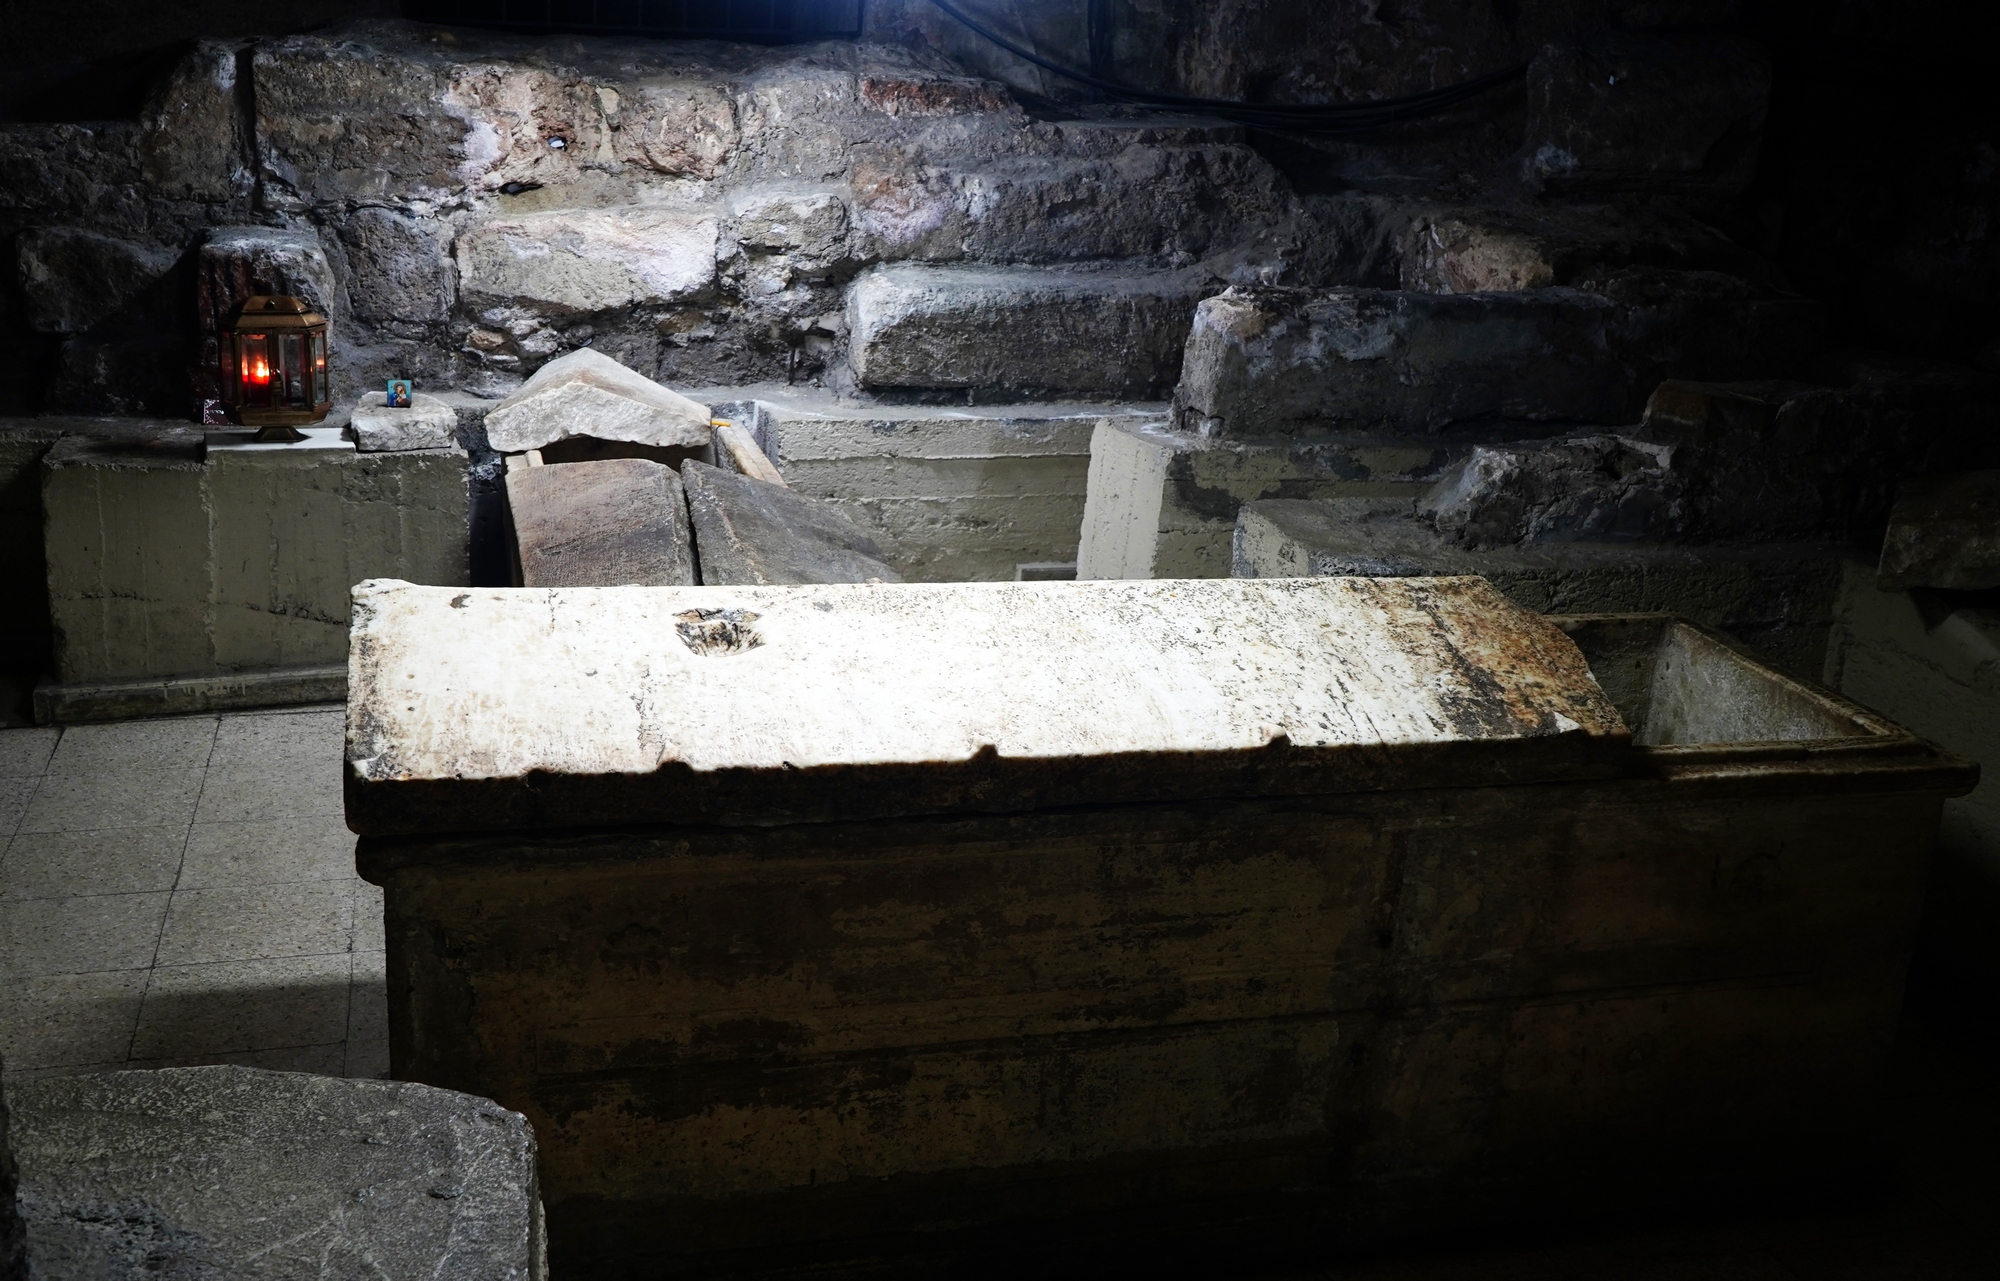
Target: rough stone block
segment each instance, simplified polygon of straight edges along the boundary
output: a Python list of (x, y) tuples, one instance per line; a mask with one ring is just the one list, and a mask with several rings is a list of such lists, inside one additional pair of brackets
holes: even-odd
[(746, 585), (881, 582), (901, 582), (900, 574), (883, 560), (881, 550), (862, 528), (838, 509), (803, 494), (690, 460), (681, 468), (703, 585)]
[(557, 315), (579, 315), (664, 304), (696, 293), (714, 280), (718, 225), (714, 217), (625, 207), (608, 210), (565, 210), (488, 222), (460, 235), (456, 250), (462, 289), (470, 299), (485, 306), (516, 306)]
[(644, 459), (610, 459), (547, 466), (512, 466), (505, 477), (523, 587), (652, 586), (693, 585), (696, 581), (686, 502), (679, 476), (668, 466)]
[(437, 396), (420, 392), (412, 393), (408, 407), (389, 407), (386, 392), (367, 392), (352, 409), (348, 423), (357, 447), (361, 452), (383, 452), (451, 448), (457, 444), (458, 412), (452, 404)]
[(849, 296), (850, 359), (856, 378), (867, 388), (960, 389), (1147, 397), (1162, 394), (1175, 381), (1195, 304), (1208, 287), (1202, 274), (1169, 272), (1123, 273), (1021, 268), (928, 267), (900, 265), (875, 268), (854, 283)]
[(234, 43), (203, 40), (180, 60), (141, 114), (140, 161), (146, 178), (160, 193), (175, 198), (218, 203), (249, 193), (253, 179), (249, 164), (249, 140), (245, 138), (238, 109), (239, 61), (245, 51)]
[(1900, 487), (1890, 515), (1878, 572), (1880, 586), (1891, 591), (1921, 588), (1974, 591), (2000, 587), (2000, 470), (1910, 479)]
[(1688, 521), (1681, 477), (1672, 470), (1673, 448), (1612, 435), (1591, 435), (1547, 441), (1475, 446), (1418, 502), (1418, 513), (1450, 541), (1469, 548), (1548, 542), (1671, 541)]
[(354, 210), (336, 225), (346, 271), (348, 296), (356, 319), (400, 337), (431, 337), (449, 320), (456, 298), (456, 281), (451, 257), (452, 225), (442, 218), (410, 215), (395, 210), (367, 207)]
[(30, 1255), (37, 1276), (131, 1281), (164, 1276), (276, 1281), (325, 1276), (452, 1277), (472, 1281), (541, 1281), (545, 1274), (534, 1136), (524, 1117), (484, 1099), (422, 1085), (215, 1066), (44, 1078), (10, 1086)]
[(22, 231), (16, 247), (19, 277), (29, 327), (43, 333), (80, 334), (115, 314), (163, 280), (179, 255), (171, 249), (141, 244), (73, 227), (46, 227)]
[(1563, 542), (1469, 550), (1440, 537), (1407, 500), (1337, 498), (1323, 501), (1269, 500), (1243, 504), (1231, 549), (1233, 577), (1481, 575), (1517, 604), (1541, 613), (1669, 613), (1716, 628), (1767, 654), (1785, 671), (1813, 680), (1820, 672), (1840, 580), (1843, 550), (1837, 543), (1790, 543), (1685, 547), (1620, 543)]
[(485, 413), (488, 440), (496, 451), (511, 452), (539, 449), (561, 440), (579, 437), (663, 447), (697, 448), (710, 443), (710, 409), (666, 388), (593, 349), (582, 348), (546, 364), (518, 390)]

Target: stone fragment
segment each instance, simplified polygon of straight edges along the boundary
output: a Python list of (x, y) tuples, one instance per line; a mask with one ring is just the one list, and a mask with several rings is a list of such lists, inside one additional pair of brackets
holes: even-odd
[(1611, 542), (1673, 539), (1687, 522), (1680, 477), (1672, 470), (1672, 448), (1613, 435), (1590, 435), (1547, 441), (1475, 446), (1417, 503), (1417, 512), (1451, 542), (1469, 548), (1550, 542)]
[(235, 44), (205, 40), (197, 43), (176, 65), (166, 81), (142, 111), (139, 150), (144, 176), (163, 196), (217, 203), (249, 192), (253, 179), (248, 162), (249, 151), (238, 107), (239, 67), (247, 68), (247, 54)]
[(1764, 49), (1746, 38), (1721, 33), (1673, 34), (1619, 32), (1586, 43), (1548, 45), (1537, 55), (1528, 72), (1527, 178), (1549, 192), (1630, 192), (1711, 202), (1740, 194), (1754, 177), (1770, 89), (1770, 63)]
[(802, 494), (691, 460), (681, 467), (703, 585), (744, 585), (881, 582), (898, 583), (902, 577), (882, 559), (882, 551), (866, 532), (836, 508)]
[(1878, 584), (1886, 590), (1931, 589), (1977, 591), (2000, 587), (2000, 470), (1908, 479), (1900, 486), (1890, 515), (1878, 572)]
[(116, 315), (167, 275), (178, 256), (173, 250), (139, 244), (77, 228), (51, 227), (22, 231), (17, 244), (18, 274), (29, 326), (41, 333), (80, 334)]
[(622, 458), (556, 465), (510, 467), (505, 479), (523, 587), (665, 586), (690, 585), (696, 582), (683, 484), (672, 468), (650, 460)]
[(1134, 396), (1161, 395), (1175, 380), (1195, 303), (1208, 288), (1201, 274), (1169, 272), (1099, 272), (1056, 269), (966, 267), (936, 268), (904, 264), (878, 267), (857, 280), (849, 295), (850, 360), (857, 379), (866, 387), (1028, 391)]
[(524, 1117), (487, 1100), (414, 1083), (343, 1079), (225, 1065), (46, 1078), (9, 1085), (29, 1245), (37, 1276), (130, 1281), (164, 1277), (275, 1281), (311, 1276), (435, 1276), (477, 1281), (538, 1281), (546, 1275), (533, 1135)]
[(1470, 550), (1443, 537), (1405, 500), (1375, 498), (1277, 499), (1246, 502), (1239, 511), (1232, 549), (1232, 577), (1390, 577), (1477, 574), (1521, 607), (1541, 613), (1670, 613), (1721, 630), (1770, 655), (1781, 668), (1806, 679), (1818, 679), (1840, 582), (1844, 548), (1837, 543), (1803, 541), (1746, 545), (1667, 546), (1631, 543), (1551, 542)]
[(713, 217), (634, 208), (603, 210), (565, 210), (492, 221), (461, 234), (456, 251), (463, 292), (484, 305), (514, 305), (558, 315), (577, 315), (667, 303), (696, 293), (714, 280), (718, 224)]
[(486, 412), (485, 425), (491, 448), (504, 453), (542, 448), (559, 440), (581, 437), (662, 447), (702, 447), (711, 437), (709, 408), (664, 387), (592, 348), (582, 348), (543, 365), (521, 388)]
[(805, 194), (764, 195), (746, 200), (726, 224), (726, 233), (746, 249), (762, 254), (784, 254), (803, 269), (817, 269), (829, 266), (845, 257), (848, 222), (847, 205), (837, 196), (825, 193)]
[(349, 424), (358, 449), (363, 452), (384, 452), (447, 448), (457, 445), (458, 414), (453, 405), (436, 396), (420, 392), (413, 392), (408, 407), (389, 407), (385, 391), (364, 393), (353, 409)]

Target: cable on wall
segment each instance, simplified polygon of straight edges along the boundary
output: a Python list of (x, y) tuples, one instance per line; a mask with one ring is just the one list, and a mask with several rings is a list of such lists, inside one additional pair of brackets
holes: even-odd
[(1256, 127), (1289, 132), (1335, 135), (1369, 132), (1390, 125), (1435, 115), (1524, 76), (1527, 66), (1525, 62), (1452, 85), (1411, 95), (1361, 102), (1299, 105), (1261, 104), (1158, 93), (1119, 84), (1046, 59), (980, 22), (949, 0), (929, 0), (938, 9), (980, 37), (1036, 67), (1092, 89), (1108, 98), (1144, 108), (1212, 115)]

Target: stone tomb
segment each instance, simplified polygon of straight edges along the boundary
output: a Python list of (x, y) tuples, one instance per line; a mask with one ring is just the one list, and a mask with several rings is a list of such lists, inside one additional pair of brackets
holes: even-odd
[(1659, 615), (1544, 620), (1472, 578), (478, 591), (369, 582), (356, 589), (347, 790), (359, 870), (385, 888), (392, 1059), (398, 1077), (481, 1093), (528, 1115), (540, 1139), (554, 1268), (591, 1276), (968, 1258), (1105, 1236), (1169, 1249), (1205, 1236), (1275, 1248), (1487, 1222), (1839, 1174), (1867, 1155), (1867, 1088), (1889, 1046), (1941, 800), (1972, 785), (1973, 768), (1843, 701), (1769, 670), (1713, 634)]

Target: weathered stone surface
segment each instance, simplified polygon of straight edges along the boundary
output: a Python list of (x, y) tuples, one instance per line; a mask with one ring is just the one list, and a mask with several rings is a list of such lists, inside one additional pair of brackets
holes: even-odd
[(824, 270), (845, 258), (849, 219), (845, 202), (835, 194), (823, 193), (750, 194), (741, 199), (725, 226), (726, 235), (748, 251), (763, 255), (783, 255), (789, 263), (803, 270)]
[(1450, 541), (1468, 548), (1548, 542), (1672, 541), (1688, 522), (1680, 477), (1672, 471), (1672, 448), (1612, 435), (1591, 435), (1547, 441), (1475, 446), (1417, 503), (1417, 512)]
[(709, 408), (684, 397), (591, 348), (581, 348), (545, 365), (518, 390), (485, 413), (485, 427), (491, 447), (504, 453), (538, 449), (560, 440), (583, 437), (664, 447), (699, 447), (708, 443), (711, 434)]
[(10, 1086), (31, 1255), (36, 1276), (111, 1281), (214, 1276), (251, 1281), (306, 1281), (331, 1275), (432, 1276), (481, 1281), (539, 1281), (545, 1275), (534, 1136), (524, 1118), (485, 1099), (410, 1083), (347, 1079), (216, 1066), (46, 1078)]
[(196, 267), (196, 325), (200, 349), (195, 378), (197, 397), (219, 397), (219, 333), (234, 311), (246, 298), (259, 295), (289, 295), (305, 299), (316, 312), (329, 320), (329, 360), (335, 399), (346, 394), (348, 353), (345, 334), (338, 330), (348, 311), (333, 268), (317, 231), (244, 225), (210, 229), (198, 253)]
[(363, 452), (381, 452), (452, 448), (458, 443), (458, 413), (452, 404), (428, 393), (413, 392), (408, 407), (388, 407), (386, 392), (367, 392), (351, 411), (349, 426), (358, 449)]
[(1880, 585), (1887, 590), (1918, 588), (1981, 590), (2000, 587), (2000, 471), (1982, 471), (1904, 481), (1890, 514), (1878, 572)]
[(165, 277), (179, 255), (174, 250), (127, 241), (76, 228), (54, 227), (25, 231), (19, 238), (16, 251), (20, 286), (27, 308), (27, 324), (42, 333), (81, 334), (117, 313)]
[(1768, 56), (1755, 42), (1729, 34), (1642, 34), (1629, 32), (1608, 35), (1587, 43), (1550, 45), (1530, 65), (1526, 177), (1554, 192), (1638, 191), (1708, 202), (1740, 194), (1754, 177), (1771, 80)]
[(456, 252), (462, 287), (470, 299), (486, 305), (515, 305), (559, 315), (593, 313), (663, 304), (694, 294), (714, 280), (718, 222), (713, 216), (643, 209), (567, 210), (487, 222), (460, 238)]
[[(1630, 267), (1719, 271), (1770, 290), (1782, 289), (1783, 279), (1769, 264), (1696, 219), (1664, 209), (1642, 209), (1610, 204), (1552, 205), (1528, 209), (1439, 206), (1403, 202), (1382, 216), (1392, 223), (1398, 283), (1402, 289), (1444, 293), (1503, 291), (1576, 284)], [(1323, 280), (1282, 280), (1274, 283), (1369, 284), (1368, 280), (1331, 278)]]
[(16, 1197), (18, 1174), (10, 1136), (11, 1125), (4, 1085), (4, 1060), (0, 1060), (0, 1281), (28, 1281), (25, 1224), (19, 1212)]
[(644, 459), (609, 459), (558, 465), (511, 467), (505, 481), (524, 587), (691, 586), (696, 580), (686, 501), (679, 476), (668, 466)]
[(681, 469), (703, 585), (747, 585), (882, 582), (901, 582), (901, 576), (885, 560), (873, 539), (838, 508), (805, 495), (690, 460)]
[(354, 211), (336, 224), (348, 294), (355, 319), (401, 337), (431, 337), (450, 318), (456, 299), (456, 277), (450, 254), (453, 231), (450, 223), (438, 217), (417, 217), (382, 208), (365, 207)]
[[(1567, 643), (1474, 579), (1431, 582), (916, 584), (446, 592), (386, 581), (357, 587), (350, 706), (348, 821), (360, 833), (658, 821), (699, 822), (727, 814), (804, 818), (1050, 805), (1147, 797), (1368, 789), (1448, 756), (1458, 781), (1593, 776), (1621, 769), (1625, 731)], [(704, 570), (711, 554), (698, 503), (713, 469), (684, 467)], [(1037, 680), (1017, 678), (1032, 660)]]
[(1558, 542), (1468, 550), (1439, 535), (1407, 499), (1335, 498), (1317, 501), (1277, 499), (1246, 502), (1240, 510), (1232, 548), (1232, 576), (1247, 578), (1326, 576), (1387, 577), (1478, 574), (1521, 607), (1545, 614), (1668, 613), (1719, 629), (1764, 653), (1785, 672), (1816, 680), (1826, 649), (1844, 553), (1839, 543), (1803, 542), (1688, 547), (1618, 543)]
[(849, 300), (850, 360), (856, 377), (865, 387), (1034, 391), (1139, 397), (1158, 395), (1174, 382), (1196, 301), (1209, 289), (1201, 275), (1192, 273), (1067, 272), (1035, 269), (876, 267), (853, 284)]
[(163, 196), (217, 203), (247, 195), (254, 179), (249, 163), (250, 147), (239, 102), (239, 73), (248, 66), (244, 51), (237, 44), (203, 40), (182, 59), (142, 112), (139, 154), (144, 177)]

